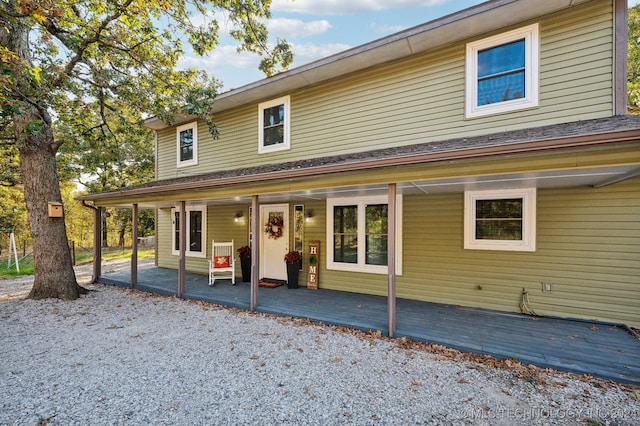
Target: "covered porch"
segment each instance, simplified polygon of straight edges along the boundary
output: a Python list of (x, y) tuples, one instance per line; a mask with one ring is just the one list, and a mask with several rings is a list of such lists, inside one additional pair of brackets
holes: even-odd
[[(591, 375), (622, 382), (640, 385), (640, 340), (632, 336), (632, 331), (626, 327), (606, 323), (533, 316), (482, 309), (425, 302), (398, 298), (396, 302), (396, 326), (395, 337), (405, 337), (418, 341), (435, 343), (467, 352), (492, 355), (498, 358), (512, 358), (526, 364)], [(277, 288), (259, 288), (259, 303), (254, 310), (265, 313), (303, 318), (330, 325), (349, 327), (364, 331), (378, 331), (388, 335), (388, 306), (386, 297), (322, 289), (312, 290), (306, 288), (288, 289), (285, 285)], [(206, 275), (186, 272), (182, 298), (248, 310), (251, 306), (250, 283), (239, 282), (234, 286), (227, 280), (220, 280), (211, 288)], [(138, 269), (135, 289), (156, 294), (174, 296), (178, 295), (178, 271), (147, 265)], [(131, 276), (130, 272), (106, 272), (97, 279), (100, 283), (130, 288)]]
[[(132, 208), (133, 252), (130, 274), (102, 274), (99, 239), (95, 245), (94, 277), (97, 281), (243, 309), (299, 317), (330, 324), (379, 331), (391, 337), (406, 337), (472, 352), (517, 359), (522, 362), (640, 384), (640, 342), (630, 335), (630, 329), (613, 322), (638, 327), (637, 303), (637, 192), (640, 173), (637, 141), (640, 134), (636, 119), (621, 117), (482, 136), (378, 150), (345, 156), (296, 161), (177, 177), (79, 198), (95, 211), (95, 236), (101, 235), (100, 218), (106, 208)], [(515, 197), (527, 233), (539, 241), (522, 248), (468, 247), (477, 217), (467, 213), (475, 203), (467, 194), (489, 193), (488, 201)], [(312, 240), (320, 243), (318, 291), (258, 288), (260, 278), (280, 278), (264, 272), (269, 265), (285, 266), (281, 256), (289, 249), (307, 250)], [(221, 282), (210, 288), (205, 272), (212, 241), (232, 241), (251, 250), (251, 282), (232, 286)], [(156, 265), (163, 268), (138, 268), (136, 250), (138, 209), (156, 209)], [(374, 253), (385, 262), (368, 261), (367, 207), (384, 230), (369, 232), (379, 239)], [(285, 235), (277, 238), (265, 234), (264, 225), (270, 216), (269, 208), (282, 213)], [(335, 256), (337, 238), (350, 232), (359, 238), (340, 240), (339, 248), (353, 248), (352, 258)], [(301, 206), (303, 232), (296, 234), (296, 206)], [(600, 318), (602, 322), (559, 320), (554, 317)], [(353, 230), (333, 224), (350, 218), (356, 225)], [(311, 255), (303, 259), (302, 277), (308, 272)], [(270, 250), (268, 243), (283, 242), (282, 250)], [(513, 241), (530, 243), (534, 238), (517, 237)], [(535, 312), (544, 317), (522, 315), (514, 312)]]

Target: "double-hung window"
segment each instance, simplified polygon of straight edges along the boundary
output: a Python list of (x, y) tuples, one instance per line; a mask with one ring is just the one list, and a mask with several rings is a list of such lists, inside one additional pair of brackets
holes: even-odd
[(258, 130), (259, 134), (259, 142), (258, 153), (266, 153), (290, 149), (290, 96), (283, 97), (259, 104), (259, 114), (258, 118), (259, 126)]
[(468, 44), (466, 56), (466, 117), (470, 118), (513, 111), (538, 106), (539, 45), (538, 24), (535, 24)]
[[(327, 200), (327, 265), (328, 269), (377, 273), (386, 274), (388, 270), (388, 198), (384, 196), (370, 197), (336, 198)], [(398, 248), (402, 247), (401, 240), (401, 232), (397, 231), (396, 250), (396, 273), (401, 273), (401, 254)], [(397, 216), (396, 230), (401, 230), (401, 212), (402, 198), (400, 195), (397, 199)]]
[(536, 251), (536, 189), (526, 189), (491, 191), (465, 191), (464, 234), (464, 249), (493, 250), (528, 251)]
[[(185, 210), (186, 216), (186, 245), (185, 252), (187, 256), (198, 257), (206, 257), (206, 206), (186, 206)], [(179, 209), (172, 209), (172, 210), (172, 226), (173, 230), (172, 235), (172, 253), (179, 256), (180, 214)]]
[(198, 164), (198, 147), (197, 122), (194, 122), (177, 127), (176, 141), (177, 149), (177, 167), (184, 167)]

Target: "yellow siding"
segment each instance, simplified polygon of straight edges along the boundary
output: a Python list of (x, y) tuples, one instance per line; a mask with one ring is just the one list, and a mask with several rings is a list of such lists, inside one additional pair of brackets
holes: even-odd
[[(216, 120), (222, 137), (214, 141), (204, 123), (198, 123), (198, 165), (177, 170), (175, 127), (158, 132), (158, 179), (199, 174), (213, 171), (370, 150), (377, 147), (390, 147), (609, 116), (613, 116), (613, 5), (592, 2), (539, 20), (541, 37), (540, 108), (470, 120), (464, 119), (464, 89), (465, 43), (456, 43), (428, 53), (347, 76), (291, 94), (291, 150), (258, 156), (257, 103), (218, 114)], [(534, 253), (472, 250), (463, 250), (463, 193), (405, 195), (403, 210), (403, 275), (397, 278), (397, 297), (518, 312), (523, 289), (527, 289), (533, 309), (540, 314), (614, 321), (640, 327), (640, 178), (597, 189), (586, 188), (538, 189), (537, 230), (537, 249)], [(467, 176), (637, 163), (637, 148), (623, 147), (618, 150), (574, 152), (411, 167), (380, 172), (362, 172), (268, 184), (261, 189), (272, 193), (367, 183)], [(291, 201), (290, 220), (296, 203), (314, 210), (314, 217), (305, 222), (305, 248), (310, 240), (321, 240), (320, 288), (387, 295), (387, 276), (326, 270), (326, 220), (325, 201)], [(206, 246), (209, 257), (211, 240), (235, 240), (236, 248), (248, 242), (248, 205), (208, 206)], [(158, 210), (158, 266), (177, 268), (178, 259), (171, 252), (171, 210)], [(185, 199), (226, 197), (255, 194), (255, 186), (247, 186), (185, 194)], [(187, 258), (187, 270), (207, 273), (207, 259)], [(542, 282), (552, 283), (553, 293), (542, 293)], [(232, 221), (237, 210), (246, 213), (238, 224)], [(306, 257), (304, 271), (300, 276), (301, 285), (306, 285)]]
[(213, 139), (204, 123), (199, 123), (198, 166), (176, 169), (176, 128), (160, 130), (158, 142), (159, 179), (294, 160), (369, 150), (373, 148), (399, 146), (587, 119), (613, 116), (613, 23), (612, 5), (601, 2), (592, 2), (518, 26), (539, 22), (541, 41), (540, 64), (540, 108), (468, 120), (464, 119), (465, 41), (400, 61), (370, 69), (291, 93), (291, 150), (258, 155), (257, 103), (218, 114), (216, 120), (221, 136), (217, 141)]
[[(398, 296), (442, 303), (456, 304), (518, 312), (523, 287), (528, 290), (533, 309), (539, 314), (594, 319), (640, 325), (640, 208), (640, 179), (598, 189), (584, 188), (549, 189), (538, 190), (537, 235), (537, 252), (531, 253), (463, 250), (463, 194), (428, 195), (405, 197), (404, 210), (404, 275), (398, 278)], [(554, 292), (542, 293), (541, 282), (551, 282)]]
[(326, 203), (323, 201), (307, 205), (313, 205), (315, 215), (312, 221), (308, 222), (306, 232), (309, 237), (305, 239), (305, 245), (311, 240), (318, 240), (321, 242), (320, 247), (320, 263), (319, 288), (333, 290), (345, 291), (383, 296), (387, 296), (387, 275), (339, 271), (327, 269), (327, 244), (326, 233)]
[[(596, 189), (587, 188), (539, 189), (537, 197), (537, 249), (534, 253), (474, 250), (463, 250), (463, 193), (443, 194), (405, 195), (403, 205), (403, 275), (397, 277), (397, 297), (435, 302), (519, 312), (522, 289), (527, 288), (532, 307), (538, 314), (593, 319), (625, 323), (636, 327), (640, 325), (640, 178)], [(387, 275), (345, 272), (326, 269), (326, 214), (325, 201), (305, 201), (290, 203), (292, 219), (294, 204), (304, 204), (306, 210), (313, 209), (315, 215), (305, 222), (305, 248), (311, 240), (321, 240), (320, 273), (320, 288), (386, 296), (387, 292)], [(248, 243), (248, 205), (228, 206), (210, 206), (208, 213), (207, 248), (214, 234), (218, 240), (234, 239), (237, 247)], [(166, 208), (158, 212), (158, 248), (159, 266), (177, 268), (177, 256), (171, 255), (170, 214)], [(207, 259), (187, 258), (187, 269), (196, 272), (207, 272)], [(554, 292), (542, 293), (542, 282), (551, 282)], [(246, 212), (238, 224), (232, 220), (237, 209)], [(306, 257), (303, 271), (300, 276), (300, 285), (306, 285)]]
[[(219, 241), (229, 241), (234, 240), (235, 249), (248, 244), (248, 205), (229, 205), (227, 206), (209, 206), (207, 212), (206, 258), (186, 257), (186, 270), (191, 272), (208, 273), (208, 259), (211, 255), (211, 243), (214, 238)], [(175, 269), (178, 267), (178, 256), (172, 254), (171, 239), (172, 227), (170, 209), (159, 209), (157, 229), (158, 239), (158, 266)], [(241, 209), (245, 215), (236, 223), (234, 219), (235, 213)], [(240, 265), (236, 253), (236, 275), (240, 278)]]
[(156, 254), (158, 267), (172, 268), (176, 269), (178, 265), (177, 257), (172, 260), (171, 251), (171, 233), (172, 229), (171, 222), (171, 213), (170, 209), (158, 209), (156, 227), (157, 252)]
[[(208, 273), (208, 258), (211, 254), (211, 243), (214, 238), (219, 241), (229, 241), (234, 240), (235, 249), (248, 244), (249, 238), (249, 205), (230, 205), (226, 206), (209, 206), (207, 214), (207, 259), (187, 257), (186, 267), (187, 271), (204, 273)], [(171, 245), (171, 233), (172, 227), (170, 209), (159, 209), (158, 230), (158, 266), (175, 269), (178, 267), (178, 256), (172, 254)], [(310, 240), (324, 239), (325, 207), (324, 201), (291, 203), (289, 215), (290, 219), (289, 228), (293, 230), (294, 204), (303, 204), (306, 210), (314, 209), (314, 217), (305, 221), (305, 231), (304, 242), (306, 248)], [(306, 269), (299, 277), (299, 285), (306, 285)], [(236, 211), (243, 211), (243, 216), (236, 223), (234, 219)], [(240, 276), (239, 260), (236, 256), (237, 266), (236, 276)], [(290, 245), (293, 246), (293, 233), (290, 233)], [(304, 258), (305, 267), (308, 259)]]

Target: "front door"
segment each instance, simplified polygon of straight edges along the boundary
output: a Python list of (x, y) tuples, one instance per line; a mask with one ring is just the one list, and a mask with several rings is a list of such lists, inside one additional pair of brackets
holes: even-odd
[(289, 204), (279, 204), (277, 205), (261, 205), (260, 208), (260, 265), (260, 278), (267, 278), (281, 280), (287, 280), (286, 266), (284, 259), (285, 254), (289, 251)]

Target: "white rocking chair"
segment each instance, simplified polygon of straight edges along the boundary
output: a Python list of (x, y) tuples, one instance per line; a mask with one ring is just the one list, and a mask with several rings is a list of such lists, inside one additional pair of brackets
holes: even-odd
[(235, 268), (234, 243), (233, 240), (230, 242), (225, 242), (221, 243), (212, 241), (212, 256), (209, 262), (209, 286), (213, 286), (217, 278), (231, 278), (232, 285), (235, 285)]

